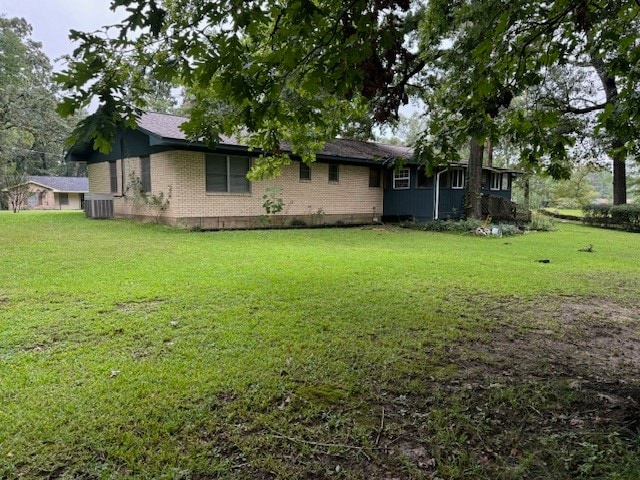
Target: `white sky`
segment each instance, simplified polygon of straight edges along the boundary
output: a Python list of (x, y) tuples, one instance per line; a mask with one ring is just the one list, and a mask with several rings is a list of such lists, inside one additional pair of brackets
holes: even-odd
[(82, 31), (94, 31), (102, 26), (117, 23), (127, 16), (127, 12), (120, 8), (116, 14), (109, 9), (112, 0), (0, 0), (0, 15), (4, 15), (9, 18), (14, 17), (23, 17), (33, 26), (32, 38), (42, 43), (42, 48), (58, 70), (61, 64), (54, 61), (63, 55), (72, 53), (74, 46), (68, 38), (70, 29)]

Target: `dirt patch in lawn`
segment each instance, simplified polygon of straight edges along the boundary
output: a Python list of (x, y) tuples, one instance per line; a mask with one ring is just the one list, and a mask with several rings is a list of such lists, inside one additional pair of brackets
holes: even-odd
[(486, 334), (477, 339), (462, 338), (448, 347), (442, 358), (455, 366), (454, 373), (442, 379), (422, 378), (425, 386), (422, 392), (402, 395), (384, 405), (388, 425), (394, 425), (399, 436), (386, 436), (382, 444), (388, 446), (389, 453), (399, 454), (427, 477), (458, 478), (470, 473), (477, 478), (536, 478), (550, 475), (554, 478), (598, 478), (620, 474), (627, 479), (640, 472), (640, 464), (637, 460), (640, 420), (640, 317), (637, 308), (603, 299), (558, 297), (536, 302), (513, 299), (499, 301), (472, 299), (475, 304), (491, 305), (484, 312), (496, 322)]
[(513, 302), (495, 309), (491, 312), (496, 319), (499, 312), (512, 311), (508, 318), (499, 321), (483, 341), (472, 344), (466, 343), (460, 345), (458, 350), (461, 366), (474, 367), (464, 363), (464, 352), (470, 353), (475, 352), (487, 361), (477, 363), (487, 374), (503, 374), (517, 376), (521, 378), (547, 378), (555, 376), (598, 379), (612, 381), (634, 382), (640, 380), (640, 313), (636, 309), (603, 299), (578, 299), (570, 297), (561, 297), (538, 303), (523, 303)]
[(163, 299), (143, 299), (141, 300), (132, 300), (127, 302), (119, 303), (115, 305), (118, 310), (123, 313), (130, 314), (139, 314), (143, 313), (145, 314), (154, 312), (160, 309), (166, 301)]

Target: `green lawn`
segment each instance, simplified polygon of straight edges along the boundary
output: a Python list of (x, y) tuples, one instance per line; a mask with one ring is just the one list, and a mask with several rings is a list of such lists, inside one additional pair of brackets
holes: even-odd
[(555, 232), (496, 238), (431, 233), (391, 228), (311, 229), (197, 233), (124, 221), (88, 221), (79, 213), (0, 213), (0, 478), (165, 478), (169, 479), (248, 478), (640, 478), (638, 421), (640, 348), (638, 235), (561, 224)]

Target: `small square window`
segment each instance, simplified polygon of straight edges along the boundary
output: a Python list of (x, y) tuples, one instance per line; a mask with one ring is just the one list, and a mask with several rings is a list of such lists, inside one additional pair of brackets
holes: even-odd
[(451, 171), (451, 189), (460, 189), (464, 188), (465, 172), (461, 169), (456, 169)]
[(382, 170), (378, 167), (370, 167), (369, 172), (369, 187), (372, 188), (377, 188), (381, 187), (381, 176)]
[(329, 164), (328, 178), (329, 182), (338, 182), (339, 180), (339, 165), (337, 164)]
[(306, 163), (302, 161), (300, 162), (299, 179), (302, 181), (310, 181), (311, 179), (311, 174), (310, 165), (306, 164)]
[(402, 169), (394, 172), (393, 185), (393, 189), (410, 189), (410, 171), (407, 167), (406, 169)]
[(59, 196), (60, 205), (69, 205), (69, 198), (68, 193), (60, 193)]
[(433, 188), (433, 176), (427, 176), (426, 172), (424, 168), (418, 168), (417, 172), (416, 181), (416, 188)]

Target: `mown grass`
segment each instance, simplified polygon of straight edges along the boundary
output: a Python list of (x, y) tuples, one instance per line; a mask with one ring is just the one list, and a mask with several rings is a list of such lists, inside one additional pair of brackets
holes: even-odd
[[(124, 221), (87, 221), (80, 213), (0, 213), (0, 478), (386, 478), (425, 478), (437, 474), (447, 478), (519, 478), (544, 472), (551, 478), (574, 478), (570, 462), (587, 452), (571, 450), (550, 461), (558, 445), (558, 432), (513, 444), (517, 454), (488, 459), (469, 438), (482, 437), (495, 428), (467, 415), (465, 408), (475, 402), (444, 385), (466, 368), (451, 354), (452, 348), (491, 338), (493, 328), (510, 315), (509, 302), (537, 302), (542, 298), (606, 298), (637, 309), (640, 272), (637, 235), (561, 224), (558, 231), (498, 239), (381, 228), (245, 231), (197, 233)], [(631, 436), (615, 442), (608, 476), (640, 472), (636, 457), (639, 438)], [(535, 404), (537, 410), (557, 408), (550, 396), (570, 407), (576, 400), (561, 386)], [(504, 398), (483, 398), (478, 408), (534, 395), (525, 381)], [(593, 445), (597, 454), (609, 452), (593, 437), (576, 436), (575, 444)], [(592, 244), (593, 252), (579, 251)], [(520, 428), (514, 413), (513, 429)], [(602, 435), (618, 433), (613, 427)]]

